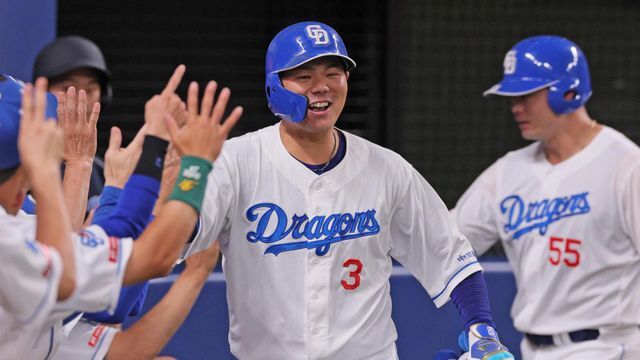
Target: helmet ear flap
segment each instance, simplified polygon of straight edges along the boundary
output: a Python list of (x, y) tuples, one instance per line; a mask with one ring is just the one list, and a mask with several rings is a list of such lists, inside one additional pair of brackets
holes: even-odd
[[(591, 95), (591, 91), (586, 92), (582, 90), (581, 85), (584, 86), (578, 77), (566, 77), (549, 87), (548, 100), (549, 105), (553, 112), (559, 115), (571, 113), (585, 104)], [(573, 94), (573, 97), (568, 97), (567, 94)]]
[(294, 122), (302, 122), (307, 115), (308, 100), (305, 96), (298, 94), (284, 88), (279, 77), (278, 73), (268, 73), (266, 77), (265, 86), (265, 90), (268, 101), (268, 105), (271, 110), (277, 117)]

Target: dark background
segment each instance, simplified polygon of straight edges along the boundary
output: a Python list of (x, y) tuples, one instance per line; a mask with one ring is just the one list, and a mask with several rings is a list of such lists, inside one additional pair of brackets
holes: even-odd
[[(563, 35), (580, 45), (589, 58), (594, 93), (588, 107), (592, 116), (600, 122), (618, 128), (638, 144), (640, 136), (637, 114), (640, 109), (640, 42), (639, 38), (640, 6), (633, 1), (583, 1), (447, 0), (365, 1), (359, 0), (307, 2), (289, 0), (277, 1), (133, 1), (91, 2), (75, 0), (60, 0), (58, 6), (58, 35), (79, 34), (94, 40), (103, 50), (113, 75), (114, 102), (104, 110), (100, 125), (100, 153), (106, 146), (109, 127), (118, 124), (130, 140), (143, 121), (143, 105), (147, 98), (160, 91), (175, 66), (181, 63), (187, 64), (186, 83), (191, 80), (202, 82), (213, 79), (232, 89), (232, 105), (244, 105), (245, 114), (233, 133), (237, 135), (269, 125), (276, 121), (267, 108), (263, 89), (265, 52), (271, 38), (283, 27), (299, 21), (314, 20), (325, 22), (337, 29), (358, 66), (351, 74), (349, 99), (338, 126), (399, 152), (423, 174), (451, 208), (473, 179), (500, 156), (525, 144), (512, 120), (507, 99), (497, 98), (484, 99), (480, 93), (500, 79), (504, 53), (523, 37), (544, 33)], [(180, 90), (182, 96), (187, 88), (183, 85)]]

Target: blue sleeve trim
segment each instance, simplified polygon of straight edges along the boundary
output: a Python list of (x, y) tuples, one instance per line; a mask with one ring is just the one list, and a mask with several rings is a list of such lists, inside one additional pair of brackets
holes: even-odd
[(447, 289), (449, 285), (458, 274), (470, 266), (474, 265), (475, 264), (479, 264), (479, 262), (478, 261), (474, 261), (464, 266), (458, 270), (450, 277), (442, 291), (439, 292), (436, 296), (432, 297), (432, 301), (434, 301), (444, 293)]

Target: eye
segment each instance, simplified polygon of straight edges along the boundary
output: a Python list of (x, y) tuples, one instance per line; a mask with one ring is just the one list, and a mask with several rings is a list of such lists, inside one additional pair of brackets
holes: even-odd
[(298, 80), (307, 80), (311, 79), (311, 76), (306, 74), (302, 74), (295, 76), (295, 79)]

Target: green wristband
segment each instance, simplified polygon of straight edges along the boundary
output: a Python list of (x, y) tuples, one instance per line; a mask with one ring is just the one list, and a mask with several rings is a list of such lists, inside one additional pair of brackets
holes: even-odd
[(172, 193), (168, 200), (175, 200), (183, 202), (193, 207), (197, 213), (200, 213), (205, 192), (208, 175), (211, 171), (213, 167), (212, 163), (207, 160), (198, 157), (190, 156), (182, 156), (179, 173)]

